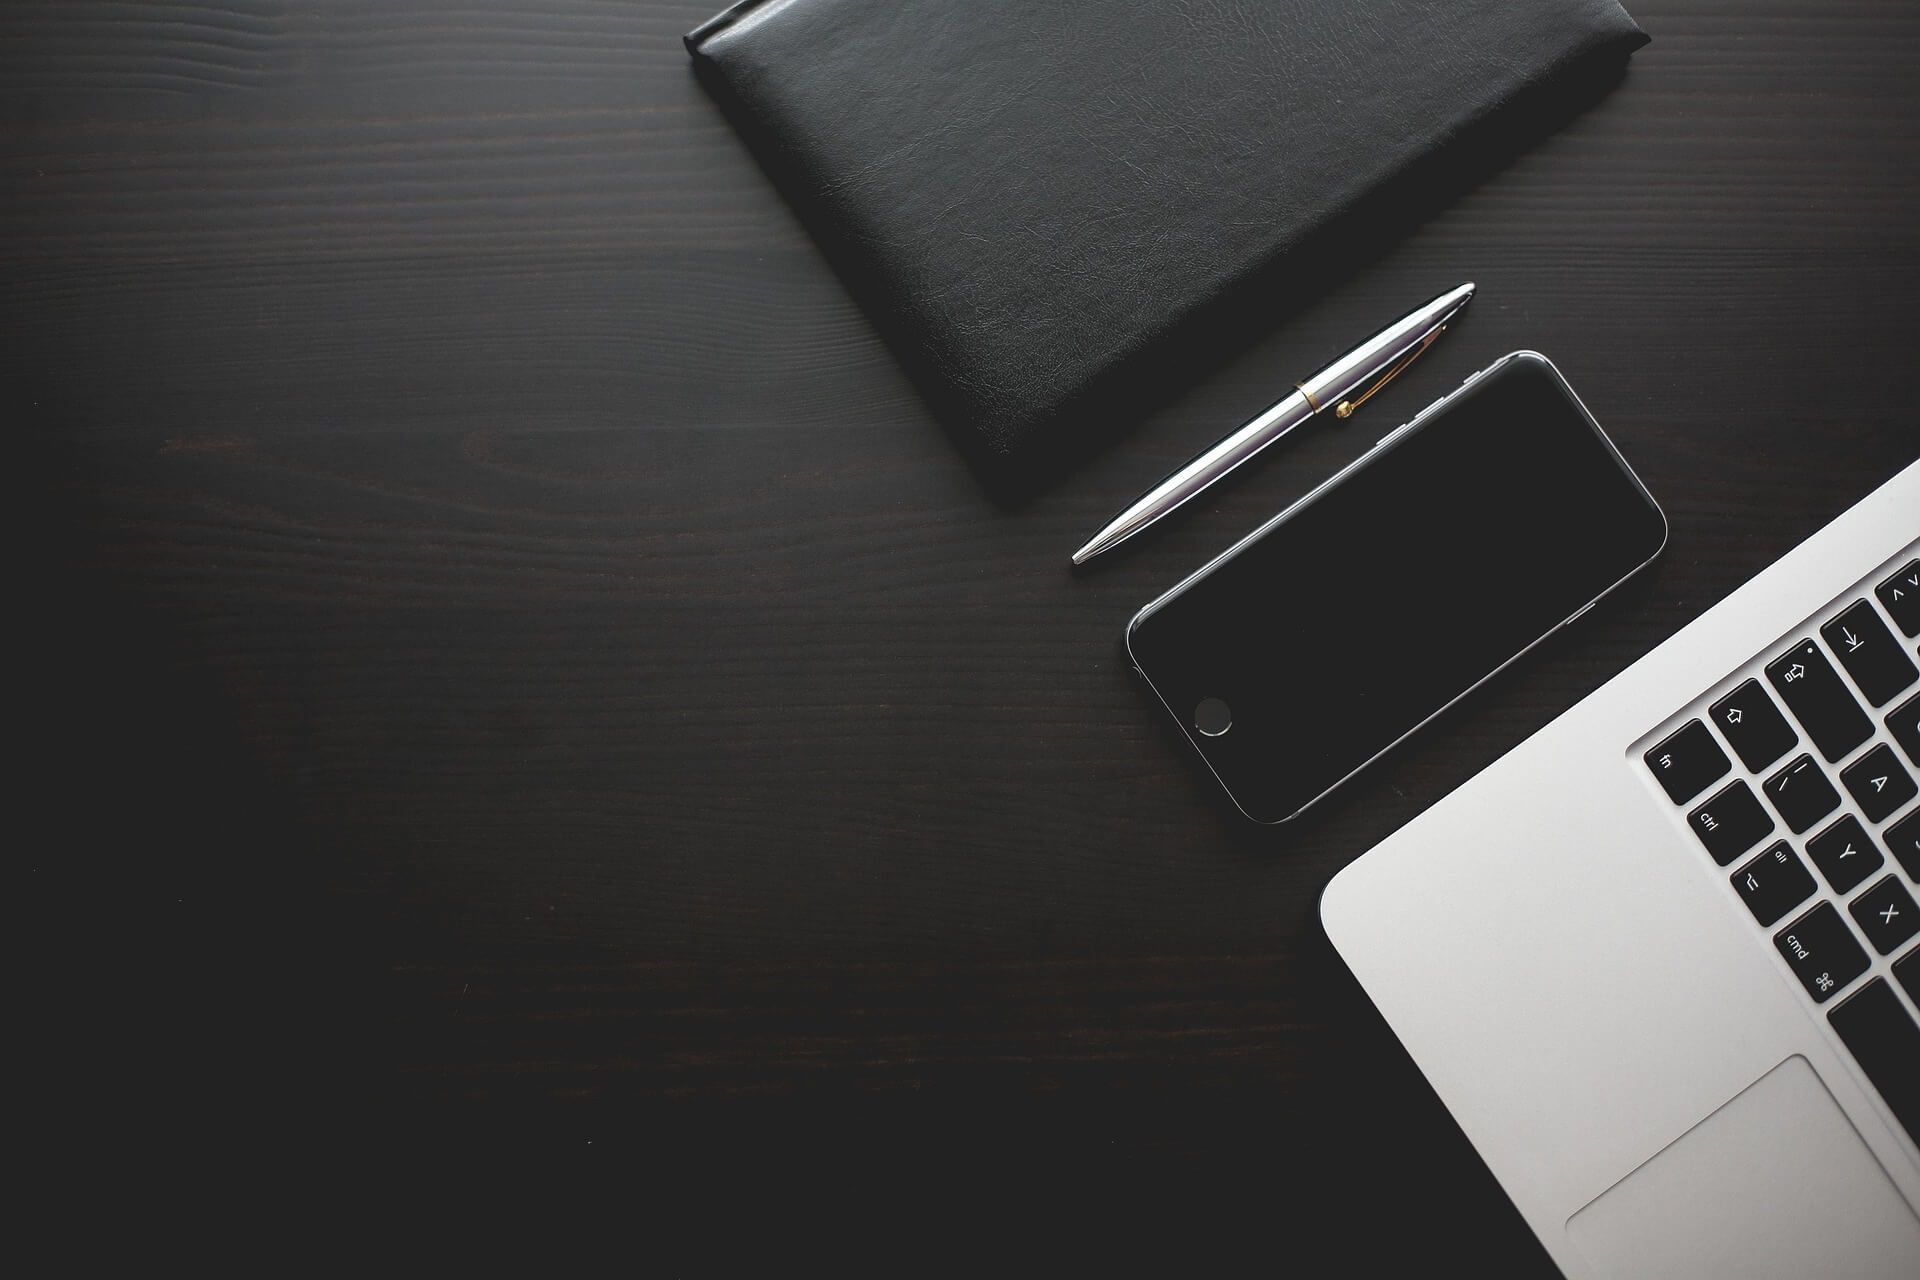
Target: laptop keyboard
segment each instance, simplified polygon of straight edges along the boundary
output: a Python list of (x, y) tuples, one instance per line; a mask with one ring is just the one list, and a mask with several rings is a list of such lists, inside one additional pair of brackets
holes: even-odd
[(1920, 1143), (1920, 833), (1920, 645), (1920, 559), (1911, 548), (1773, 648), (1680, 713), (1676, 726), (1644, 753), (1645, 766), (1782, 961), (1914, 1141)]

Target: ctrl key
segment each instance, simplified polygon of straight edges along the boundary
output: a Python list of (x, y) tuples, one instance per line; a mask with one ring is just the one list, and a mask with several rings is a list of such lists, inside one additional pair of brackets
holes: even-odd
[(1775, 935), (1775, 945), (1816, 1003), (1822, 1003), (1869, 969), (1870, 960), (1832, 904), (1822, 903)]
[(1688, 814), (1688, 824), (1718, 865), (1724, 866), (1756, 844), (1774, 829), (1774, 822), (1745, 781), (1737, 781), (1714, 795), (1707, 802)]

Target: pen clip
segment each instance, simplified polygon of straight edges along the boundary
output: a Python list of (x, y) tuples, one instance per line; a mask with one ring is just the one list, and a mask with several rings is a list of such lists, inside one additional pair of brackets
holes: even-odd
[(1411, 365), (1447, 328), (1443, 323), (1426, 335), (1414, 349), (1389, 370), (1372, 386), (1356, 398), (1342, 400), (1334, 408), (1336, 417), (1343, 420), (1349, 417), (1360, 406)]

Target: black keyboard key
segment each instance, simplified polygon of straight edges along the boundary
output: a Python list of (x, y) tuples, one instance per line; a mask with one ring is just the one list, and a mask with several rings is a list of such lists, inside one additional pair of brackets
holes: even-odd
[(1875, 594), (1904, 634), (1909, 637), (1920, 635), (1920, 558), (1910, 562), (1876, 588)]
[(1797, 834), (1805, 831), (1840, 805), (1840, 797), (1829, 778), (1811, 756), (1804, 753), (1763, 783), (1763, 789), (1792, 831)]
[(1710, 713), (1715, 724), (1749, 770), (1757, 772), (1778, 760), (1799, 741), (1798, 736), (1758, 681), (1750, 678), (1713, 705)]
[(1768, 679), (1828, 762), (1837, 761), (1872, 735), (1873, 725), (1815, 643), (1805, 639), (1766, 667)]
[(1643, 758), (1672, 801), (1677, 804), (1688, 801), (1730, 770), (1730, 763), (1711, 733), (1700, 720), (1694, 719), (1647, 752)]
[(1863, 986), (1860, 991), (1830, 1011), (1828, 1020), (1910, 1137), (1920, 1142), (1920, 1029), (1887, 982), (1877, 979)]
[(1733, 874), (1731, 882), (1761, 926), (1770, 926), (1812, 895), (1818, 886), (1785, 841), (1776, 844)]
[(1913, 899), (1897, 877), (1889, 875), (1862, 894), (1849, 905), (1849, 911), (1870, 943), (1880, 955), (1888, 955), (1920, 932), (1920, 909), (1916, 909)]
[(1807, 841), (1807, 853), (1835, 891), (1841, 894), (1849, 893), (1880, 868), (1884, 861), (1882, 853), (1868, 836), (1858, 819), (1849, 814)]
[(1744, 781), (1737, 781), (1716, 794), (1688, 816), (1689, 825), (1717, 863), (1723, 867), (1756, 844), (1774, 829), (1774, 821)]
[(1916, 668), (1868, 601), (1862, 598), (1820, 629), (1822, 636), (1872, 705), (1878, 708), (1915, 682)]
[(1894, 976), (1907, 991), (1909, 998), (1920, 1004), (1920, 947), (1916, 947), (1894, 962), (1892, 969)]
[(1910, 878), (1920, 882), (1920, 811), (1916, 811), (1888, 828), (1883, 834), (1884, 842)]
[(1899, 762), (1890, 748), (1884, 744), (1879, 744), (1841, 772), (1842, 781), (1870, 822), (1878, 823), (1895, 813), (1916, 794), (1916, 783)]
[(1907, 756), (1916, 766), (1920, 766), (1920, 696), (1910, 699), (1888, 715), (1887, 725), (1890, 732)]
[(1867, 970), (1872, 963), (1832, 904), (1823, 902), (1775, 936), (1776, 945), (1815, 1002), (1824, 1002)]

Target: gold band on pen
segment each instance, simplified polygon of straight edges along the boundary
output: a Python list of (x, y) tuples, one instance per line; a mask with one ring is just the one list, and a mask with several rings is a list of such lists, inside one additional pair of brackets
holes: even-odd
[(1308, 402), (1313, 412), (1317, 414), (1322, 411), (1322, 406), (1317, 399), (1304, 383), (1296, 383), (1296, 388)]
[(1419, 345), (1401, 360), (1372, 386), (1355, 399), (1341, 401), (1335, 408), (1336, 417), (1343, 420), (1350, 416), (1357, 407), (1380, 390), (1402, 372), (1430, 347), (1447, 328), (1443, 323), (1426, 336)]

